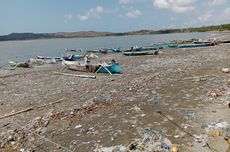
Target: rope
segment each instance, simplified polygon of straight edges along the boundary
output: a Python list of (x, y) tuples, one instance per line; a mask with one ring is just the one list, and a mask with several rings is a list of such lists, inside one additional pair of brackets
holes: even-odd
[[(176, 123), (170, 119), (164, 114), (160, 111), (157, 111), (157, 113), (158, 113), (164, 117), (176, 126), (182, 130), (189, 135), (189, 136), (194, 137), (191, 133), (186, 130)], [(194, 115), (194, 116), (199, 123), (200, 120), (201, 123), (208, 124), (208, 122), (204, 120), (203, 120), (200, 118)], [(212, 147), (207, 143), (206, 142), (206, 146), (212, 151), (215, 152), (219, 152), (219, 151)], [(183, 113), (179, 110), (173, 106), (171, 106), (175, 109), (173, 110), (176, 111), (179, 115), (184, 116), (184, 113)]]
[(75, 152), (71, 150), (53, 141), (45, 137), (33, 132), (26, 128), (24, 127), (26, 126), (23, 127), (19, 124), (15, 122), (10, 122), (13, 124), (19, 127), (25, 131), (26, 131), (33, 134), (37, 136), (41, 139), (53, 144), (59, 147), (60, 147), (65, 150), (69, 152)]
[(176, 126), (182, 130), (189, 135), (189, 136), (194, 137), (194, 136), (183, 128), (175, 122), (170, 119), (164, 114), (160, 111), (156, 112), (158, 113), (167, 119)]

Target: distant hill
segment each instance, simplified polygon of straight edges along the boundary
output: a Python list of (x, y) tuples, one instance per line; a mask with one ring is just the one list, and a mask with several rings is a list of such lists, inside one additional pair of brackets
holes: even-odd
[(135, 35), (141, 35), (160, 34), (174, 33), (191, 32), (200, 32), (215, 31), (219, 31), (230, 30), (230, 24), (222, 24), (224, 25), (206, 26), (194, 28), (174, 29), (164, 29), (155, 31), (153, 30), (144, 30), (125, 32), (121, 33), (105, 32), (86, 31), (74, 32), (68, 32), (48, 33), (12, 33), (8, 35), (6, 35), (0, 36), (0, 41), (20, 40), (24, 40), (41, 39), (61, 38), (73, 38), (88, 37), (92, 37), (111, 36), (116, 36)]
[(49, 33), (12, 33), (8, 35), (0, 36), (0, 41), (17, 40), (24, 40), (41, 39), (58, 38), (69, 38), (86, 37), (91, 37), (106, 36), (111, 35), (114, 33), (106, 32), (100, 32), (88, 31), (86, 32), (67, 32)]

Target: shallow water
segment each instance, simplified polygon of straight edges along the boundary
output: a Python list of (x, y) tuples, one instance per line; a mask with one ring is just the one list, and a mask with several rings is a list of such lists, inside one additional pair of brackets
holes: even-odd
[(148, 35), (126, 36), (114, 36), (106, 37), (84, 38), (58, 39), (50, 39), (34, 40), (14, 41), (10, 41), (0, 42), (0, 66), (8, 62), (8, 60), (12, 60), (16, 61), (25, 60), (29, 58), (33, 58), (37, 55), (52, 56), (60, 56), (66, 54), (65, 50), (66, 48), (71, 49), (77, 49), (81, 48), (85, 50), (95, 49), (99, 49), (103, 47), (113, 48), (117, 48), (119, 47), (123, 49), (128, 48), (135, 45), (141, 46), (146, 45), (150, 45), (156, 43), (168, 42), (172, 40), (178, 39), (182, 39), (184, 40), (194, 38), (198, 38), (203, 39), (214, 35), (218, 33), (176, 33), (172, 34), (168, 34)]

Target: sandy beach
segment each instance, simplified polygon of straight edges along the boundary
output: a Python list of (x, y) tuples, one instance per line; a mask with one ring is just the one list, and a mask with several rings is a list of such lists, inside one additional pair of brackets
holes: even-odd
[[(135, 56), (131, 57), (120, 54), (108, 54), (98, 60), (109, 61), (115, 59), (122, 66), (122, 73), (113, 75), (94, 73), (83, 73), (65, 69), (59, 64), (49, 64), (26, 69), (6, 70), (0, 69), (0, 151), (18, 151), (22, 152), (33, 151), (53, 151), (57, 152), (68, 151), (80, 152), (125, 151), (170, 151), (174, 145), (181, 152), (206, 152), (217, 151), (221, 152), (230, 151), (229, 145), (230, 137), (230, 74), (221, 72), (223, 67), (230, 67), (230, 44), (222, 44), (210, 47), (187, 49), (162, 49), (158, 55), (142, 56)], [(78, 74), (96, 75), (96, 79), (67, 76), (55, 74), (55, 72)], [(230, 40), (230, 33), (223, 33), (219, 38)], [(8, 117), (3, 116), (20, 111), (24, 112)]]

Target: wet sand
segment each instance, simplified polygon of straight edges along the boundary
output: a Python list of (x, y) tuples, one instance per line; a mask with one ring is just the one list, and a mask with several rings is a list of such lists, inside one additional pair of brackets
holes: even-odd
[[(104, 147), (109, 147), (118, 145), (122, 145), (128, 148), (131, 141), (142, 139), (145, 130), (157, 131), (162, 138), (170, 140), (172, 144), (176, 144), (180, 151), (211, 151), (209, 147), (195, 142), (194, 136), (199, 135), (208, 135), (207, 129), (209, 124), (223, 123), (228, 124), (222, 128), (218, 128), (223, 132), (223, 138), (228, 131), (230, 122), (230, 114), (228, 104), (230, 100), (230, 74), (223, 73), (221, 69), (224, 67), (230, 67), (230, 44), (224, 44), (211, 47), (190, 49), (167, 49), (161, 50), (159, 55), (142, 56), (128, 57), (121, 54), (109, 54), (104, 56), (99, 60), (108, 61), (115, 59), (122, 67), (122, 73), (114, 75), (87, 73), (96, 76), (96, 79), (91, 79), (59, 75), (57, 75), (53, 72), (62, 72), (74, 74), (86, 74), (84, 73), (62, 69), (61, 64), (36, 66), (30, 69), (0, 70), (0, 116), (32, 107), (34, 109), (8, 118), (0, 119), (0, 151), (71, 151), (93, 151), (97, 148)], [(220, 38), (230, 39), (230, 34), (223, 34)], [(185, 126), (187, 133), (173, 123), (174, 122), (180, 126)]]

